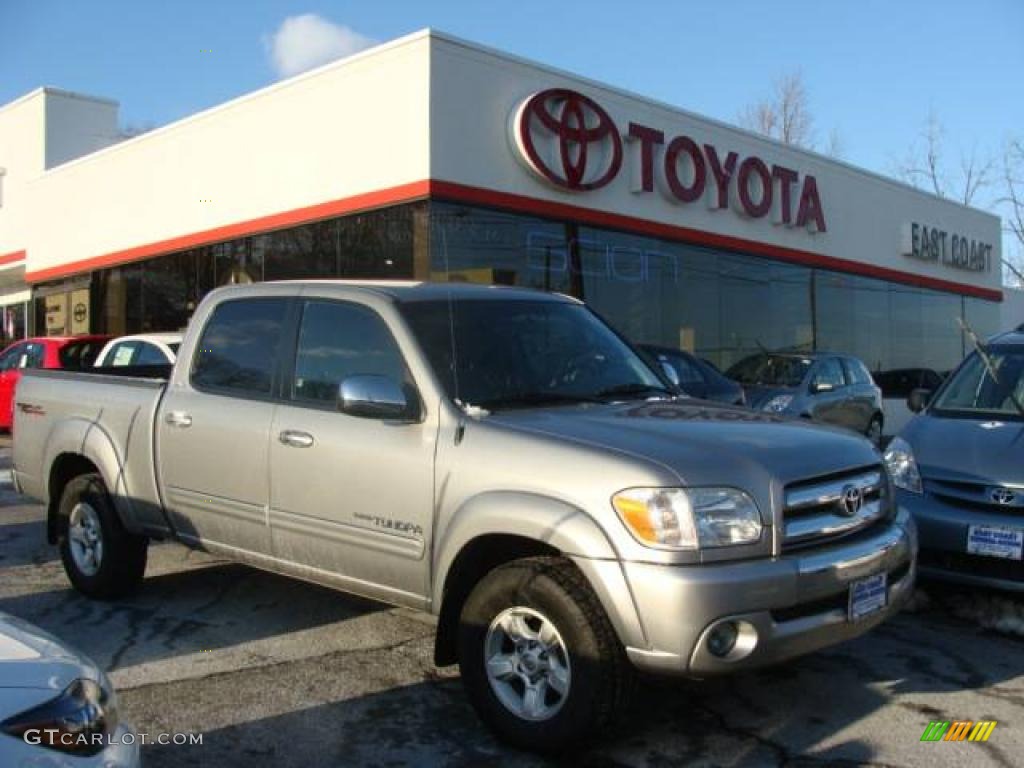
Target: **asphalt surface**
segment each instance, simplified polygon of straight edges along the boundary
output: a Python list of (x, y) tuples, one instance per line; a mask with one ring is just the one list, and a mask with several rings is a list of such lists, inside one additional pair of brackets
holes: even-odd
[[(380, 765), (544, 765), (543, 760), (502, 748), (477, 721), (462, 692), (457, 671), (438, 671), (431, 663), (433, 624), (429, 618), (229, 563), (167, 543), (152, 547), (146, 583), (135, 597), (111, 603), (91, 602), (69, 589), (56, 551), (46, 545), (43, 508), (23, 502), (0, 480), (0, 609), (36, 623), (94, 658), (108, 670), (120, 693), (122, 715), (141, 733), (202, 732), (202, 746), (146, 746), (143, 761), (149, 768)], [(861, 639), (770, 670), (706, 682), (648, 681), (621, 726), (572, 760), (576, 764), (599, 766), (750, 765), (1008, 766), (1024, 764), (1024, 647), (1016, 616), (1024, 616), (1021, 602), (983, 593), (929, 589), (932, 598)], [(998, 720), (989, 743), (922, 743), (918, 740), (930, 720)], [(9, 466), (9, 451), (0, 443), (0, 467)]]

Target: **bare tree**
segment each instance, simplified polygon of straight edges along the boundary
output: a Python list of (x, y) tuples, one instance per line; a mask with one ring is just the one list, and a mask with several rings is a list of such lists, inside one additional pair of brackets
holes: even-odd
[(797, 71), (783, 76), (775, 82), (772, 94), (769, 98), (748, 106), (739, 113), (738, 122), (740, 126), (773, 138), (784, 143), (810, 149), (814, 148), (813, 125), (813, 118), (810, 111), (808, 94), (801, 73)]
[(1003, 193), (995, 202), (1003, 211), (1004, 230), (1016, 251), (1015, 257), (1008, 253), (1004, 253), (1004, 264), (1012, 276), (1007, 276), (1007, 283), (1015, 283), (1017, 287), (1024, 287), (1024, 142), (1019, 138), (1010, 138), (1004, 146), (1001, 166)]
[(996, 163), (991, 157), (979, 154), (976, 145), (972, 145), (969, 154), (961, 150), (957, 172), (950, 172), (945, 152), (945, 129), (934, 110), (930, 110), (919, 140), (909, 150), (904, 160), (896, 165), (896, 175), (913, 186), (929, 190), (939, 197), (954, 199), (968, 206), (975, 202), (980, 191), (992, 186)]

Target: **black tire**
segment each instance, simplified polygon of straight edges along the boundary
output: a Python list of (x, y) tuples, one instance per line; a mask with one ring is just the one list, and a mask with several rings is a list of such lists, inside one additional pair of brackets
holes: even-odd
[[(514, 561), (489, 572), (473, 589), (462, 609), (458, 637), (459, 664), (464, 687), (479, 716), (503, 741), (519, 749), (556, 755), (598, 735), (612, 723), (631, 698), (635, 683), (635, 673), (600, 602), (581, 573), (570, 561), (555, 557), (538, 557)], [(493, 621), (507, 609), (521, 607), (537, 612), (553, 624), (565, 646), (571, 671), (570, 684), (559, 709), (548, 719), (538, 721), (526, 719), (505, 706), (493, 688), (485, 665), (486, 639)]]
[[(64, 488), (59, 507), (59, 546), (64, 569), (73, 586), (84, 595), (94, 599), (107, 600), (124, 596), (136, 590), (144, 575), (147, 558), (148, 538), (128, 533), (124, 528), (99, 474), (87, 474), (73, 478)], [(102, 552), (94, 572), (84, 569), (73, 555), (70, 526), (73, 509), (81, 503), (94, 510), (98, 526), (96, 533), (102, 541)]]

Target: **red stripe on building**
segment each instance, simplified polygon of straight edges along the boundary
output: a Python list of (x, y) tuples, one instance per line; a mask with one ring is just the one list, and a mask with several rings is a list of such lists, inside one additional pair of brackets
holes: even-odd
[(687, 243), (758, 255), (789, 262), (875, 278), (996, 301), (1003, 301), (1003, 292), (830, 256), (725, 235), (567, 204), (469, 186), (454, 182), (435, 180), (430, 183), (430, 197), (501, 208), (548, 218), (568, 219), (588, 224)]
[(110, 267), (156, 256), (251, 235), (268, 232), (315, 221), (425, 198), (429, 188), (428, 181), (419, 181), (386, 189), (292, 210), (151, 243), (45, 269), (25, 273), (26, 282), (38, 282), (67, 276), (85, 271)]
[(0, 256), (0, 266), (4, 266), (22, 261), (24, 261), (26, 257), (26, 250), (21, 250), (1, 255)]
[[(996, 301), (1003, 301), (1003, 292), (782, 246), (568, 204), (441, 180), (423, 180), (382, 190), (288, 211), (114, 252), (46, 269), (25, 273), (26, 282), (38, 282), (62, 277), (85, 271), (119, 265), (155, 256), (250, 235), (258, 234), (323, 219), (430, 197), (492, 207), (549, 218), (563, 219), (686, 243), (763, 256), (783, 261)], [(8, 255), (25, 257), (23, 251)]]

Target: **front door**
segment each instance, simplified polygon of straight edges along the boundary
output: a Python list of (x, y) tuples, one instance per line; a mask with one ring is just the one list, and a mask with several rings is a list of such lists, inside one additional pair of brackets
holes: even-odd
[(167, 388), (157, 421), (157, 460), (165, 502), (180, 537), (196, 543), (217, 544), (241, 551), (269, 555), (270, 545), (267, 511), (269, 488), (267, 469), (270, 428), (273, 419), (276, 372), (290, 300), (281, 296), (229, 300), (214, 306), (197, 345), (190, 371), (183, 365)]
[[(270, 514), (274, 556), (340, 578), (352, 589), (403, 603), (415, 602), (427, 592), (425, 558), (428, 548), (433, 505), (433, 462), (437, 427), (420, 416), (419, 397), (398, 345), (384, 320), (371, 308), (357, 303), (310, 298), (302, 305), (293, 364), (284, 381), (282, 396), (271, 431), (270, 452), (271, 509)], [(414, 407), (404, 419), (385, 419), (354, 416), (338, 411), (338, 386), (346, 377), (364, 374), (386, 376), (401, 384)]]
[(848, 415), (844, 411), (843, 404), (847, 394), (845, 390), (846, 384), (842, 368), (837, 358), (824, 358), (816, 363), (811, 375), (809, 389), (809, 397), (811, 404), (811, 415), (814, 420), (837, 426), (849, 426)]

